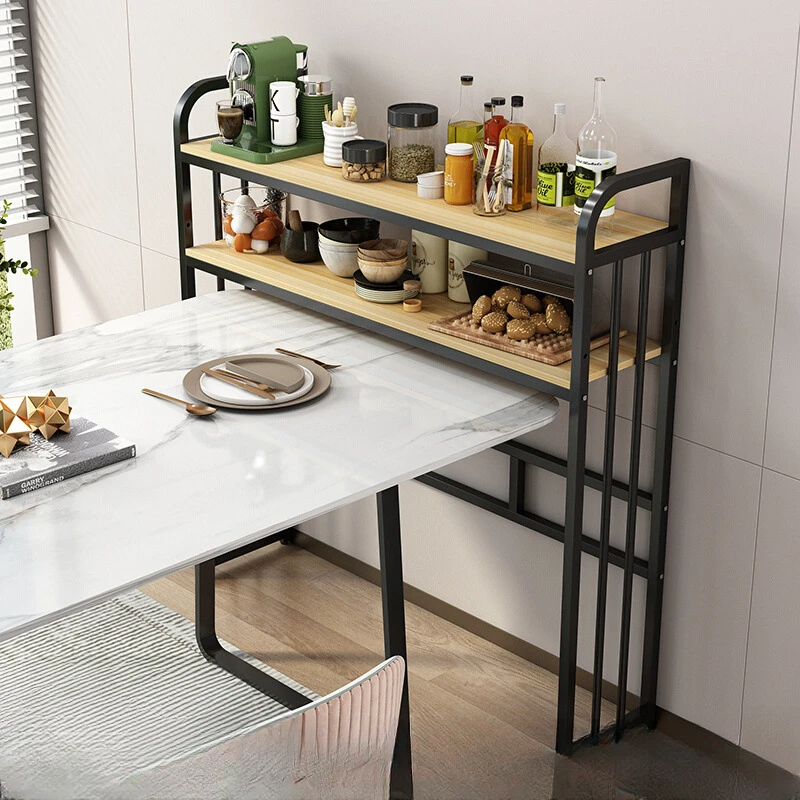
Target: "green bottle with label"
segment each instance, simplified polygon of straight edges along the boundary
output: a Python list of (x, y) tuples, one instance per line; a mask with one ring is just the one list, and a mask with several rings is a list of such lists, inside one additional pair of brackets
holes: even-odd
[[(602, 77), (596, 77), (594, 84), (594, 102), (592, 116), (580, 132), (578, 139), (578, 153), (576, 157), (575, 180), (575, 213), (580, 214), (586, 201), (598, 183), (617, 172), (617, 139), (615, 131), (605, 118), (602, 107), (602, 89), (606, 79)], [(615, 206), (613, 197), (601, 212), (601, 217), (609, 217), (614, 214)]]
[(569, 208), (575, 203), (575, 169), (576, 145), (568, 136), (566, 130), (566, 107), (564, 103), (555, 103), (554, 108), (554, 126), (552, 135), (539, 148), (539, 163), (537, 177), (537, 199), (539, 206), (546, 208)]

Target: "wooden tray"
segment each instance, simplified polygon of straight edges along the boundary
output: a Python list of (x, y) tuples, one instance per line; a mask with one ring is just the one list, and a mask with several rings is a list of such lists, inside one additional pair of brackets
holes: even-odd
[[(504, 333), (487, 333), (471, 320), (471, 310), (430, 322), (428, 328), (466, 340), (474, 342), (540, 362), (552, 365), (559, 365), (571, 359), (572, 338), (571, 333), (563, 334), (552, 333), (548, 334), (535, 334), (533, 338), (525, 341), (512, 340)], [(608, 343), (611, 336), (607, 333), (591, 339), (590, 349), (595, 349)], [(621, 329), (620, 338), (627, 336), (627, 331)]]

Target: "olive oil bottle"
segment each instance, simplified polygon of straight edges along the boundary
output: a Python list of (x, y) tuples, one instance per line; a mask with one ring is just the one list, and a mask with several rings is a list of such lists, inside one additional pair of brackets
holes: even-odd
[[(605, 81), (604, 77), (596, 77), (594, 83), (594, 103), (592, 115), (580, 132), (578, 139), (578, 152), (576, 158), (575, 181), (575, 213), (580, 214), (586, 201), (594, 189), (603, 180), (617, 172), (617, 137), (615, 131), (605, 118), (602, 106), (602, 91)], [(601, 212), (601, 218), (612, 217), (615, 208), (613, 197)]]
[(511, 96), (512, 113), (511, 120), (500, 132), (500, 141), (505, 140), (504, 165), (504, 178), (507, 210), (516, 212), (531, 208), (533, 200), (533, 163), (534, 135), (532, 131), (522, 120), (523, 96)]
[(575, 197), (575, 171), (576, 145), (568, 136), (566, 130), (566, 107), (564, 103), (555, 103), (554, 108), (554, 126), (552, 135), (545, 140), (539, 150), (537, 181), (537, 202), (541, 208), (568, 208), (574, 205)]
[(448, 144), (457, 142), (472, 144), (476, 139), (481, 137), (483, 132), (483, 124), (474, 108), (473, 99), (473, 76), (464, 74), (461, 78), (461, 90), (459, 107), (448, 123)]

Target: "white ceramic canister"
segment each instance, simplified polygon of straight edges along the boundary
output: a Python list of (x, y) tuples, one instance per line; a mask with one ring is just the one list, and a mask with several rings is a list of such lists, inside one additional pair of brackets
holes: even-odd
[(412, 230), (411, 257), (411, 271), (421, 282), (421, 292), (428, 294), (441, 293), (447, 291), (447, 268), (448, 246), (447, 240), (433, 235)]
[(463, 269), (473, 261), (484, 260), (488, 257), (487, 251), (457, 242), (450, 241), (448, 249), (448, 298), (456, 302), (465, 303), (471, 302), (469, 296), (463, 274)]
[(324, 144), (323, 159), (325, 164), (329, 166), (341, 168), (342, 164), (342, 144), (352, 139), (360, 139), (364, 137), (358, 136), (358, 128), (357, 124), (352, 124), (348, 126), (338, 127), (331, 125), (326, 122), (322, 122), (322, 126), (324, 137)]

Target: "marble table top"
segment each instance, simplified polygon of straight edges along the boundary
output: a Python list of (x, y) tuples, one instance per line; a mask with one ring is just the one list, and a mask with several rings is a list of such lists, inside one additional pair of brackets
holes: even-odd
[[(261, 294), (237, 290), (217, 293), (93, 326), (0, 353), (0, 394), (11, 395), (51, 389), (68, 396), (74, 412), (108, 428), (138, 445), (136, 459), (0, 502), (0, 639), (253, 541), (535, 429), (552, 421), (559, 407), (555, 399)], [(177, 406), (140, 393), (145, 386), (184, 398), (181, 380), (189, 368), (220, 355), (273, 352), (278, 345), (344, 366), (332, 372), (332, 388), (321, 400), (280, 412), (220, 412), (209, 418), (190, 417)]]

